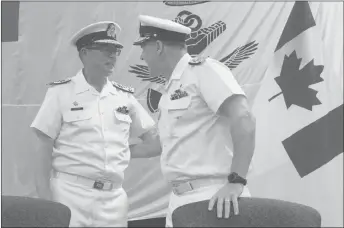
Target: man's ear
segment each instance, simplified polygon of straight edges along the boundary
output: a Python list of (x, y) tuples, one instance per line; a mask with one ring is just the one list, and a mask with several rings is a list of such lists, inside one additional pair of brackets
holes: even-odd
[(156, 50), (158, 55), (161, 55), (163, 51), (164, 47), (163, 43), (161, 42), (163, 41), (157, 40), (156, 43)]
[(81, 60), (82, 62), (84, 57), (85, 56), (87, 55), (87, 49), (85, 48), (81, 48), (79, 51), (79, 57)]
[(83, 56), (87, 54), (87, 49), (85, 48), (81, 48), (79, 52), (81, 56)]

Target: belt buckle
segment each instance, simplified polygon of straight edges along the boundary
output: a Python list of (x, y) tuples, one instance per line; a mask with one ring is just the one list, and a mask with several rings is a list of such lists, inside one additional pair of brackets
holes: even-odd
[(187, 183), (183, 183), (178, 186), (173, 188), (173, 192), (177, 195), (180, 195), (186, 192), (188, 192), (194, 189), (191, 184), (190, 182), (185, 182)]
[(102, 190), (104, 186), (104, 183), (100, 181), (95, 181), (93, 187), (94, 188), (100, 190)]

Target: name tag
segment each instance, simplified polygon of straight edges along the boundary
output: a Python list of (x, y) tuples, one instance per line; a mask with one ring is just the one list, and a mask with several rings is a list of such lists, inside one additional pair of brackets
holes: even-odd
[(74, 107), (76, 108), (71, 108), (71, 111), (74, 111), (83, 110), (83, 107)]

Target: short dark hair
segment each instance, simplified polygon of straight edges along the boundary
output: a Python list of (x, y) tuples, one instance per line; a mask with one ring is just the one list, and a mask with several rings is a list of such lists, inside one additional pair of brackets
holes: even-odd
[(168, 46), (177, 47), (181, 49), (187, 49), (186, 43), (185, 42), (177, 41), (161, 41), (162, 43)]

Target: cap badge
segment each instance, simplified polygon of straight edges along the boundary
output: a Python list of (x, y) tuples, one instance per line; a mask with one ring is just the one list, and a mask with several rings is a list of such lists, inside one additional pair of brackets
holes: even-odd
[(116, 28), (114, 24), (109, 24), (107, 30), (107, 32), (106, 30), (108, 36), (113, 38), (116, 39)]

